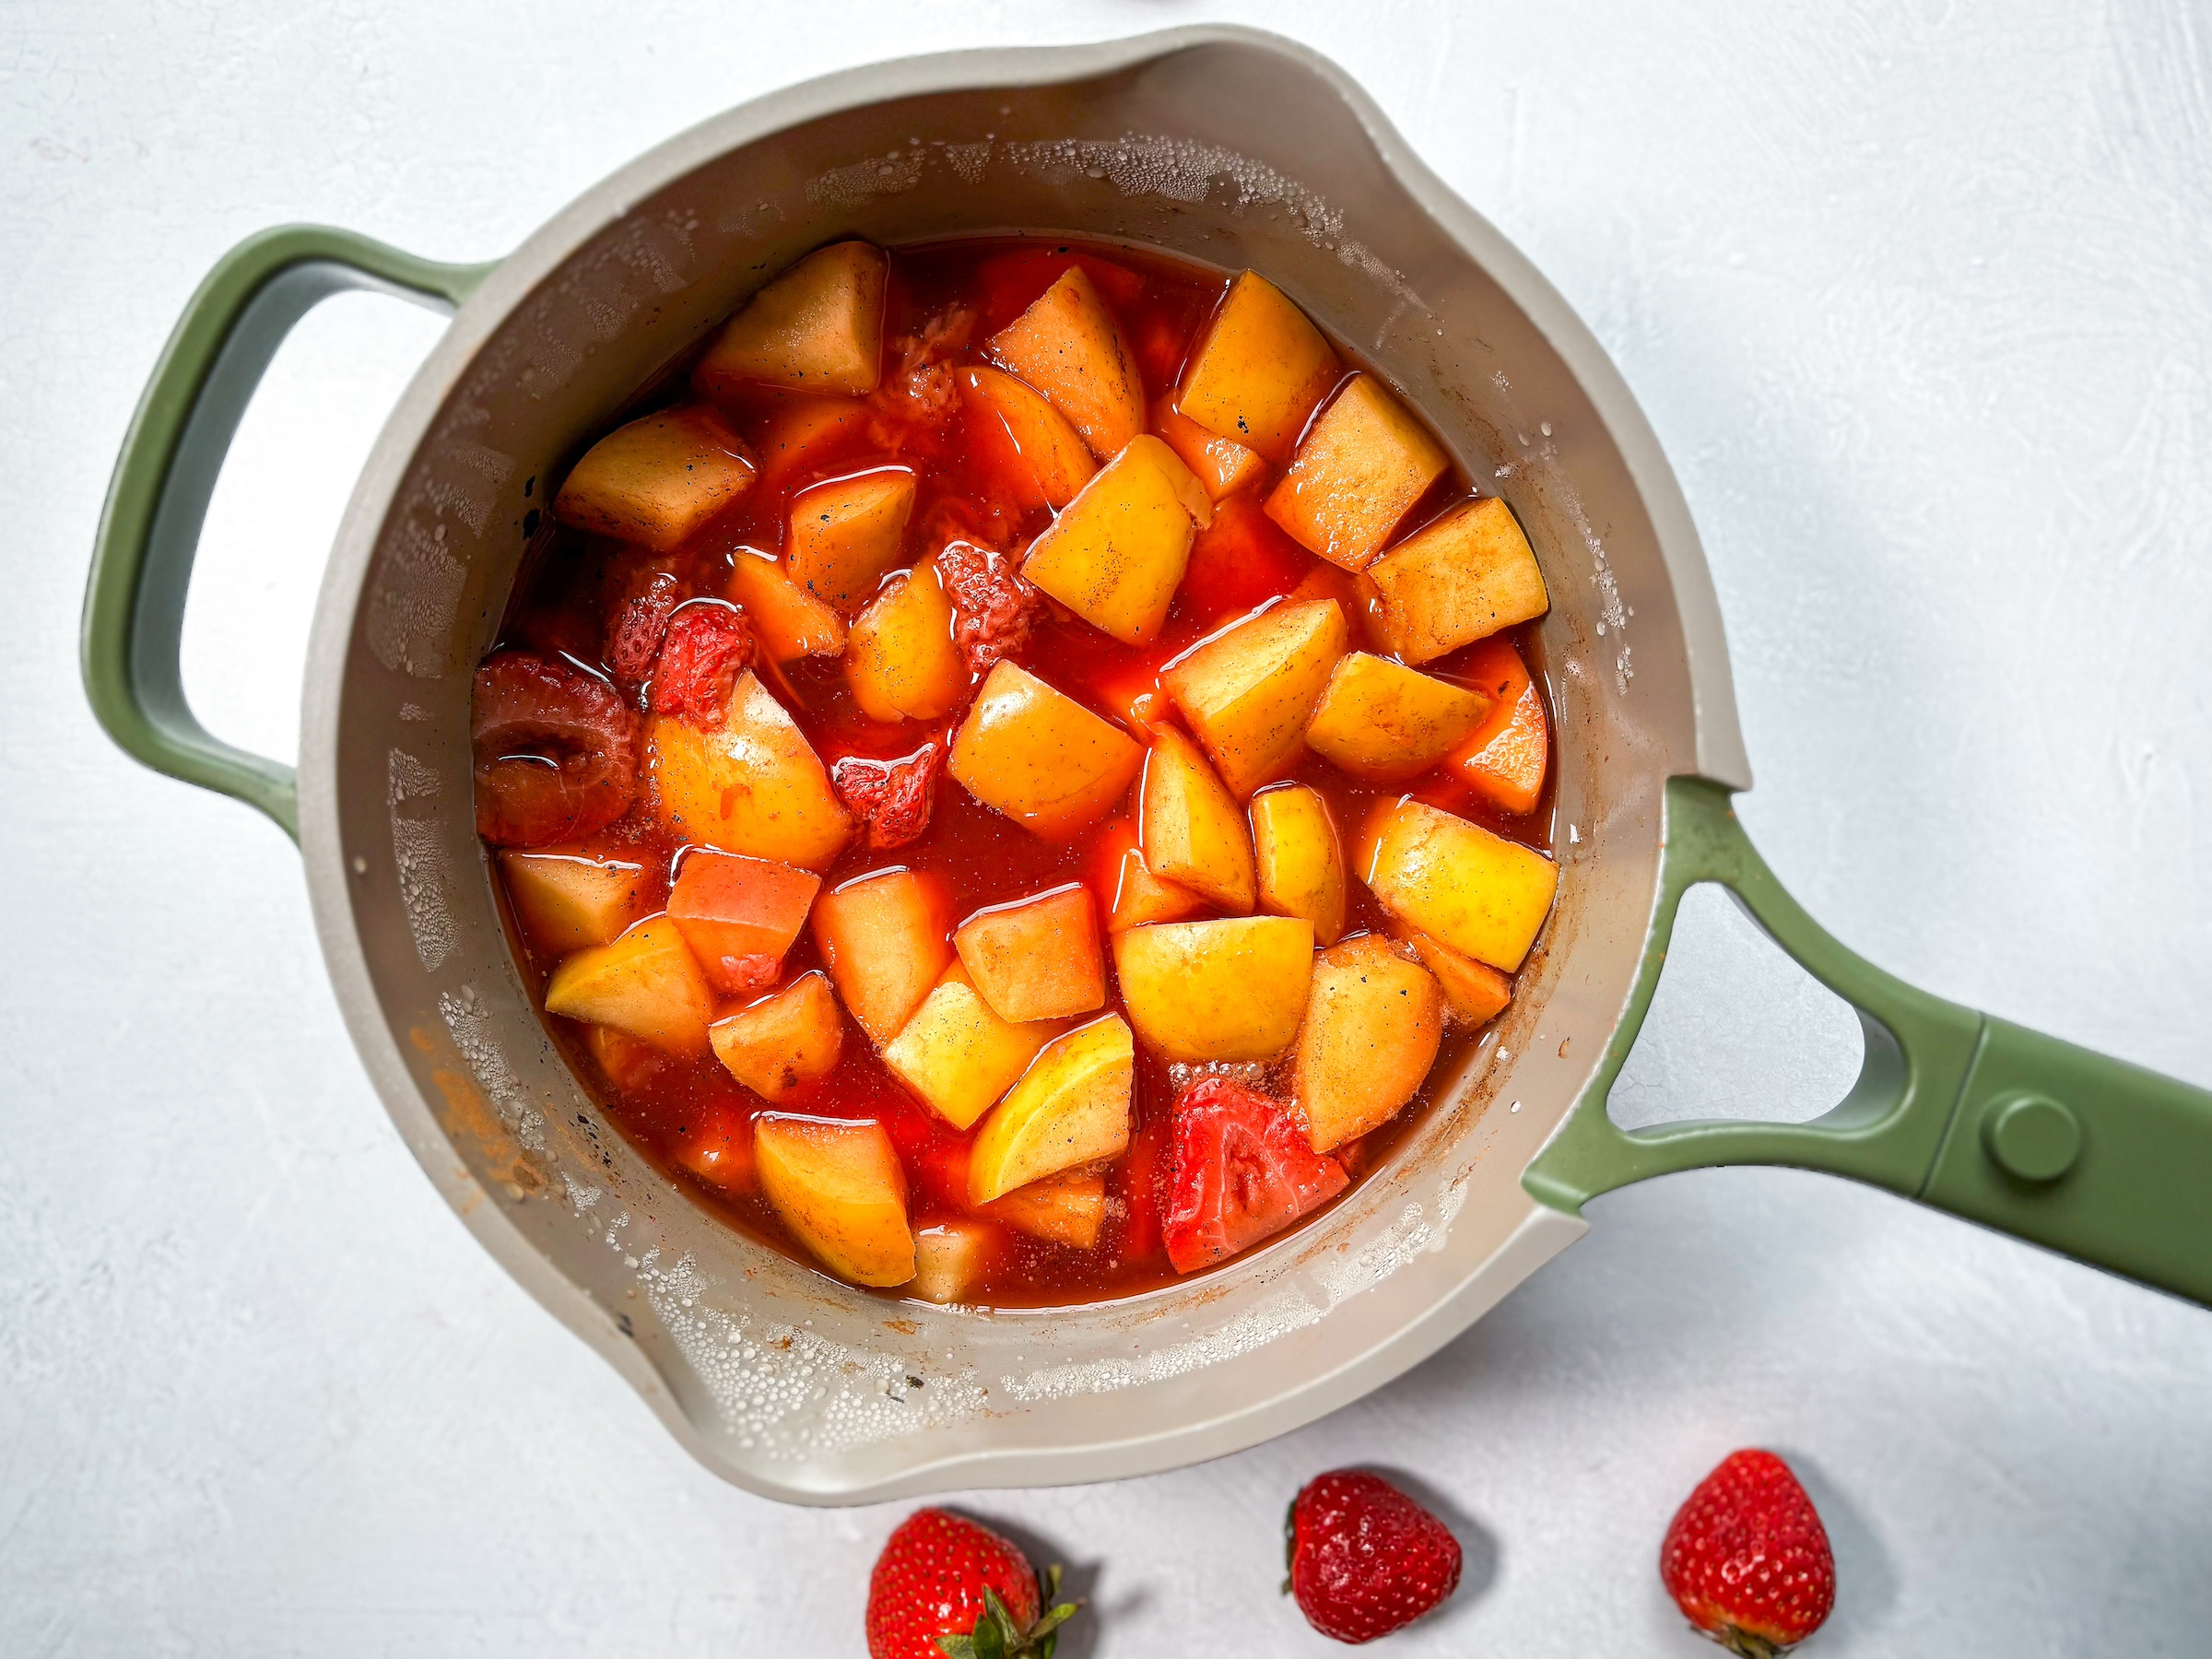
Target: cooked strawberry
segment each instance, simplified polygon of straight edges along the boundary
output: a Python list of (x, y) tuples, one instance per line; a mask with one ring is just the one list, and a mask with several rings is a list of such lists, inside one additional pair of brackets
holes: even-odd
[(631, 692), (643, 684), (652, 673), (672, 614), (688, 596), (685, 585), (664, 562), (658, 561), (633, 566), (623, 578), (618, 598), (610, 608), (602, 650), (603, 661), (618, 685)]
[(1016, 1546), (991, 1529), (941, 1509), (926, 1508), (912, 1514), (891, 1534), (873, 1570), (865, 1618), (869, 1659), (974, 1659), (981, 1653), (998, 1659), (1050, 1659), (1059, 1625), (1077, 1611), (1078, 1604), (1043, 1606), (1057, 1592), (1059, 1568), (1050, 1569), (1042, 1595), (1035, 1571)]
[(707, 599), (692, 601), (676, 609), (668, 620), (652, 677), (648, 702), (654, 712), (674, 715), (703, 729), (720, 725), (737, 678), (753, 659), (754, 639), (743, 613), (724, 601)]
[(937, 774), (944, 757), (944, 746), (934, 738), (922, 748), (903, 758), (888, 760), (853, 756), (837, 760), (832, 769), (831, 782), (839, 797), (863, 826), (863, 846), (869, 850), (889, 850), (912, 844), (926, 831), (931, 818)]
[(1451, 1532), (1437, 1517), (1381, 1477), (1360, 1470), (1338, 1470), (1319, 1476), (1300, 1491), (1289, 1512), (1289, 1589), (1309, 1622), (1321, 1633), (1346, 1643), (1360, 1643), (1389, 1633), (1432, 1610), (1453, 1593), (1461, 1578), (1462, 1549)]
[(971, 672), (981, 676), (1001, 659), (1020, 654), (1045, 609), (1041, 595), (1019, 572), (1016, 557), (963, 538), (948, 541), (936, 554), (937, 568), (955, 608), (954, 640)]
[(1663, 1544), (1660, 1571), (1668, 1592), (1695, 1628), (1744, 1659), (1771, 1659), (1808, 1637), (1830, 1616), (1835, 1594), (1834, 1565), (1829, 1539), (1812, 1501), (1784, 1461), (1768, 1451), (1745, 1448), (1727, 1456), (1694, 1490), (1675, 1516)]
[(1335, 1159), (1312, 1152), (1296, 1120), (1268, 1098), (1227, 1078), (1208, 1077), (1189, 1086), (1175, 1102), (1162, 1229), (1171, 1262), (1179, 1273), (1189, 1273), (1221, 1261), (1274, 1234), (1344, 1190), (1348, 1178)]
[(478, 833), (497, 846), (542, 846), (591, 834), (620, 817), (629, 805), (635, 786), (639, 747), (634, 719), (613, 687), (569, 665), (524, 652), (502, 652), (487, 660), (476, 672), (471, 713)]

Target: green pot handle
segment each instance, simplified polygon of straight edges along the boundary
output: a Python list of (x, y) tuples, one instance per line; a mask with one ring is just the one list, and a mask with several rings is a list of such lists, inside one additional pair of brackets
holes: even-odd
[[(1824, 931), (1782, 888), (1748, 840), (1723, 787), (1701, 779), (1676, 778), (1668, 783), (1660, 890), (1642, 962), (1626, 1013), (1584, 1094), (1524, 1178), (1529, 1192), (1546, 1204), (1575, 1214), (1590, 1197), (1650, 1176), (1719, 1165), (1783, 1165), (1848, 1175), (2212, 1307), (2212, 1094), (1926, 994), (1870, 965)], [(1606, 1100), (1652, 1002), (1683, 892), (1700, 881), (1722, 882), (1789, 956), (1858, 1009), (1867, 1043), (1859, 1080), (1841, 1103), (1811, 1123), (1684, 1122), (1623, 1131), (1608, 1116)]]
[(378, 290), (446, 311), (458, 309), (494, 266), (424, 261), (359, 235), (325, 227), (294, 226), (265, 230), (236, 246), (218, 262), (189, 300), (159, 360), (124, 439), (97, 534), (82, 623), (81, 666), (88, 699), (102, 726), (122, 748), (158, 771), (238, 798), (259, 809), (297, 840), (294, 768), (239, 748), (211, 735), (192, 714), (180, 680), (179, 645), (191, 571), (216, 477), (246, 406), (283, 338), (314, 303), (348, 288)]

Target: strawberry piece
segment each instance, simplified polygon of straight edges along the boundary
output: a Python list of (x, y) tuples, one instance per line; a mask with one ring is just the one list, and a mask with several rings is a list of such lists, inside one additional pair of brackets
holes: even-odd
[(628, 691), (635, 691), (651, 676), (673, 612), (688, 597), (684, 584), (663, 562), (634, 567), (626, 577), (618, 601), (610, 607), (601, 657), (617, 684)]
[(1663, 1545), (1660, 1561), (1663, 1583), (1693, 1627), (1743, 1659), (1771, 1659), (1806, 1638), (1823, 1623), (1834, 1606), (1835, 1576), (1831, 1547), (1814, 1504), (1785, 1462), (1770, 1452), (1745, 1448), (1730, 1454), (1697, 1487), (1674, 1517)]
[(887, 760), (852, 755), (835, 762), (831, 773), (831, 784), (844, 805), (862, 822), (865, 850), (889, 850), (912, 844), (926, 831), (933, 811), (935, 779), (944, 757), (944, 746), (934, 738), (922, 748), (901, 759)]
[(1299, 1124), (1270, 1099), (1224, 1077), (1206, 1077), (1188, 1087), (1175, 1102), (1162, 1230), (1171, 1262), (1178, 1273), (1190, 1273), (1228, 1258), (1277, 1232), (1344, 1190), (1349, 1179), (1335, 1159), (1312, 1153)]
[(1019, 573), (1014, 557), (962, 538), (947, 542), (936, 554), (937, 568), (954, 608), (954, 641), (971, 674), (983, 675), (1000, 660), (1021, 653), (1045, 610), (1041, 594)]
[(910, 1516), (891, 1534), (872, 1571), (865, 1619), (869, 1659), (974, 1659), (981, 1653), (1010, 1659), (1050, 1659), (1059, 1627), (1081, 1604), (1045, 1605), (1056, 1595), (1060, 1569), (1050, 1569), (1041, 1595), (1037, 1575), (1016, 1545), (985, 1526), (940, 1509), (925, 1508)]
[(739, 675), (751, 664), (755, 649), (752, 632), (742, 613), (724, 600), (694, 600), (677, 608), (668, 619), (649, 689), (648, 703), (653, 712), (676, 716), (703, 730), (720, 726)]
[(619, 695), (605, 682), (571, 665), (524, 652), (502, 652), (487, 660), (477, 671), (473, 690), (472, 730), (477, 827), (483, 839), (499, 846), (535, 847), (588, 836), (622, 816), (634, 794), (639, 748), (635, 721)]
[(1376, 1474), (1340, 1469), (1319, 1476), (1301, 1488), (1291, 1508), (1288, 1525), (1289, 1590), (1312, 1628), (1338, 1641), (1359, 1644), (1389, 1633), (1432, 1610), (1456, 1590), (1462, 1569), (1462, 1548), (1443, 1522)]

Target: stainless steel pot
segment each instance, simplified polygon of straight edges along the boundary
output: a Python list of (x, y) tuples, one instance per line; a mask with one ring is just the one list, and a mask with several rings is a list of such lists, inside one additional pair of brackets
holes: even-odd
[[(252, 803), (298, 835), (330, 971), (365, 1065), (427, 1174), (511, 1273), (629, 1379), (702, 1463), (750, 1489), (802, 1502), (861, 1501), (956, 1487), (1102, 1479), (1238, 1450), (1342, 1405), (1426, 1357), (1584, 1230), (1581, 1202), (1626, 1180), (1707, 1163), (1785, 1162), (1867, 1179), (2198, 1298), (2212, 1293), (2212, 1098), (1914, 993), (1836, 946), (1776, 888), (1727, 807), (1748, 781), (1717, 608), (1688, 511), (1652, 433), (1600, 347), (1530, 265), (1409, 154), (1373, 105), (1330, 64), (1253, 30), (1202, 27), (1105, 45), (924, 57), (832, 76), (746, 105), (670, 141), (591, 191), (496, 266), (439, 266), (330, 229), (279, 229), (236, 249), (196, 295), (156, 371), (116, 472), (88, 595), (84, 668), (94, 705), (116, 740), (153, 766)], [(1012, 228), (1130, 239), (1228, 268), (1257, 266), (1396, 380), (1530, 529), (1555, 600), (1543, 629), (1558, 716), (1560, 900), (1512, 1010), (1459, 1067), (1444, 1100), (1382, 1172), (1324, 1221), (1201, 1281), (1107, 1306), (987, 1314), (881, 1300), (834, 1283), (707, 1218), (636, 1158), (559, 1059), (512, 961), (472, 822), (469, 671), (490, 640), (529, 533), (562, 465), (633, 389), (796, 255), (843, 235), (889, 243)], [(330, 563), (312, 645), (298, 773), (209, 738), (185, 708), (175, 665), (185, 584), (208, 491), (237, 418), (283, 332), (324, 294), (374, 286), (458, 310), (393, 416), (356, 490)], [(1604, 1104), (1651, 994), (1681, 890), (1696, 880), (1725, 881), (1794, 956), (1865, 1010), (1869, 1058), (1852, 1097), (1811, 1125), (1679, 1124), (1624, 1135)]]

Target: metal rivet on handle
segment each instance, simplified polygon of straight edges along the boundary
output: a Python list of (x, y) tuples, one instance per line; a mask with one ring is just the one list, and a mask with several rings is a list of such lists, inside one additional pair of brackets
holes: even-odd
[(2056, 1181), (2072, 1168), (2079, 1157), (2084, 1135), (2075, 1112), (2054, 1100), (2030, 1093), (2018, 1093), (1994, 1100), (1983, 1116), (1982, 1132), (1984, 1147), (1993, 1160), (2018, 1179), (2040, 1182)]

